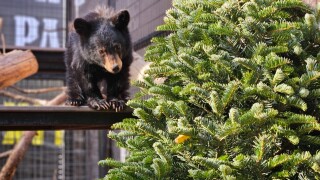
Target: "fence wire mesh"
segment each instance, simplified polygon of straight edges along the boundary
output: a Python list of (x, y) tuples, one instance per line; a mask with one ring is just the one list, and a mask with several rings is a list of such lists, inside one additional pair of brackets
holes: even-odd
[[(33, 140), (31, 145), (22, 161), (19, 165), (14, 178), (16, 180), (81, 180), (96, 179), (105, 174), (105, 169), (98, 167), (97, 162), (107, 156), (106, 139), (106, 130), (72, 130), (64, 131), (58, 130), (60, 131), (37, 131), (37, 135)], [(0, 131), (0, 167), (2, 167), (6, 162), (8, 156), (4, 154), (13, 148), (15, 143), (18, 142), (22, 135), (22, 131)]]
[[(99, 167), (97, 164), (98, 161), (107, 157), (116, 157), (119, 150), (110, 139), (107, 139), (107, 130), (68, 130), (64, 131), (59, 130), (55, 131), (37, 131), (37, 135), (33, 139), (32, 144), (29, 148), (26, 155), (20, 164), (14, 177), (15, 180), (80, 180), (97, 179), (103, 177), (106, 173), (106, 168)], [(19, 140), (24, 132), (21, 131), (0, 131), (0, 167), (3, 167), (8, 157), (6, 152), (10, 151)], [(46, 79), (25, 79), (14, 85), (22, 89), (34, 89), (56, 87), (60, 87), (64, 86), (64, 80)], [(24, 94), (13, 89), (8, 88), (6, 90), (16, 94), (27, 96), (33, 98), (49, 100), (53, 98), (60, 93), (60, 91), (40, 94)], [(6, 97), (0, 97), (0, 104), (15, 105), (29, 105), (18, 100)]]

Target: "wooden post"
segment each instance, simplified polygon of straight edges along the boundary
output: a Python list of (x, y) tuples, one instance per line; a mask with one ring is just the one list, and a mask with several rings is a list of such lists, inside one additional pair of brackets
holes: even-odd
[(0, 16), (0, 32), (2, 47), (2, 54), (5, 54), (6, 52), (6, 44), (4, 35), (2, 31), (3, 20)]
[(16, 50), (14, 50), (4, 55), (0, 55), (0, 89), (12, 85), (17, 82), (37, 72), (38, 70), (38, 64), (36, 59), (32, 52), (28, 50), (26, 51)]

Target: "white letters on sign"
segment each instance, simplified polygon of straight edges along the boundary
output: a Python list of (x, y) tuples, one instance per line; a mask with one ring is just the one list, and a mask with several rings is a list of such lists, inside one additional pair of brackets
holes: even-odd
[(74, 3), (76, 7), (78, 7), (84, 4), (85, 2), (85, 0), (75, 0)]
[(32, 43), (34, 41), (38, 38), (38, 32), (39, 22), (34, 17), (24, 16), (22, 16), (18, 15), (14, 17), (15, 23), (15, 45), (20, 46), (24, 46), (28, 43)]
[(56, 48), (60, 47), (59, 46), (58, 38), (58, 34), (57, 30), (58, 20), (56, 19), (44, 18), (43, 21), (44, 25), (44, 29), (42, 33), (40, 47), (47, 47), (47, 39), (49, 42), (49, 47)]
[(59, 4), (60, 2), (60, 0), (35, 0), (36, 2), (40, 2), (44, 3), (49, 2), (47, 3)]
[[(35, 18), (34, 17), (18, 15), (14, 17), (15, 23), (15, 45), (18, 46), (24, 46), (32, 43), (38, 39), (39, 29), (39, 21)], [(41, 34), (40, 41), (40, 47), (45, 47), (58, 48), (59, 46), (58, 29), (57, 31), (58, 21), (57, 19), (48, 18), (44, 18), (42, 21), (43, 25), (43, 30)]]

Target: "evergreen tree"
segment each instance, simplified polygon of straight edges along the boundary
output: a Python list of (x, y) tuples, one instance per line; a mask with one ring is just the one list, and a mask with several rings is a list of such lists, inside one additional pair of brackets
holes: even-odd
[[(138, 119), (126, 119), (122, 122), (115, 124), (112, 128), (124, 130), (118, 133), (112, 132), (108, 135), (117, 141), (118, 145), (127, 149), (130, 153), (125, 162), (120, 162), (110, 159), (102, 160), (98, 164), (112, 167), (104, 179), (287, 179), (320, 179), (320, 103), (320, 33), (319, 29), (320, 5), (315, 11), (299, 0), (174, 0), (172, 9), (168, 10), (163, 24), (158, 29), (172, 32), (169, 36), (153, 38), (153, 45), (149, 47), (146, 53), (146, 59), (152, 63), (143, 81), (135, 83), (142, 90), (134, 99), (128, 102)], [(154, 79), (162, 79), (164, 83), (155, 83)]]

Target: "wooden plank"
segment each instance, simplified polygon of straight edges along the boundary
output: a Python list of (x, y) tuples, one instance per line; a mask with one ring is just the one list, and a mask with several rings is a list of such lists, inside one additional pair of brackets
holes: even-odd
[(93, 110), (86, 106), (77, 107), (69, 106), (4, 106), (0, 106), (0, 130), (47, 130), (70, 129), (110, 129), (113, 123), (119, 122), (126, 118), (133, 118), (132, 111), (128, 106), (124, 111), (118, 112), (113, 111), (109, 110), (99, 111)]

